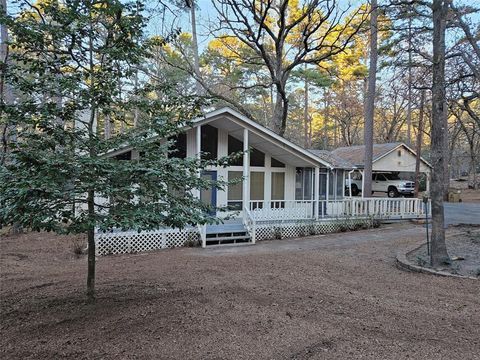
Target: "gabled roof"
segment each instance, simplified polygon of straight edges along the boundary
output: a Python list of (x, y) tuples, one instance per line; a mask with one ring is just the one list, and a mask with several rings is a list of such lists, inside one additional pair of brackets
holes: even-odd
[[(276, 145), (284, 151), (293, 155), (302, 160), (305, 164), (309, 164), (322, 167), (324, 166), (331, 169), (336, 168), (333, 164), (326, 160), (301, 147), (286, 139), (260, 124), (259, 124), (240, 113), (228, 107), (224, 107), (207, 113), (193, 120), (190, 126), (185, 127), (184, 130), (207, 124), (211, 122), (227, 119), (241, 127), (245, 128), (255, 133), (262, 141), (269, 142)], [(132, 146), (126, 145), (106, 153), (105, 156), (115, 156), (127, 151), (132, 150)], [(146, 141), (153, 141), (159, 139), (156, 135)]]
[(331, 151), (325, 150), (309, 149), (309, 151), (331, 164), (336, 168), (345, 169), (354, 169), (357, 167), (356, 166), (347, 160), (340, 157), (332, 153)]
[[(362, 168), (364, 167), (365, 159), (364, 160), (365, 152), (365, 145), (356, 145), (358, 146), (342, 147), (338, 148), (332, 151), (333, 155), (341, 158), (351, 163), (357, 167)], [(404, 148), (415, 156), (417, 156), (415, 152), (405, 144), (400, 142), (394, 142), (396, 143), (374, 144), (373, 147), (373, 158), (372, 156), (373, 163), (379, 160), (402, 146)], [(431, 165), (425, 160), (421, 157), (421, 161), (425, 163), (427, 166), (431, 167)]]
[(283, 148), (283, 149), (295, 154), (306, 159), (312, 163), (325, 166), (331, 169), (336, 167), (330, 162), (295, 144), (262, 125), (250, 119), (239, 112), (227, 107), (219, 109), (205, 114), (205, 115), (194, 120), (192, 127), (207, 124), (222, 117), (226, 117), (230, 120), (254, 132), (265, 140), (275, 143)]

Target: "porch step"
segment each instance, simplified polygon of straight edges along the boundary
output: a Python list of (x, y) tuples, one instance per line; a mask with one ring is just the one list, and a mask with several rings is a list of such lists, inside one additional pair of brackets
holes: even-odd
[(206, 245), (215, 245), (232, 244), (249, 243), (251, 239), (248, 233), (243, 224), (239, 223), (240, 224), (234, 223), (236, 224), (228, 224), (212, 225), (207, 227), (206, 236)]

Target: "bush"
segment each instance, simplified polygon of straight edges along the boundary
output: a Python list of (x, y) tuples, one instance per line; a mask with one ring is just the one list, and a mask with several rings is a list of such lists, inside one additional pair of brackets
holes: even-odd
[(86, 248), (84, 248), (84, 242), (78, 239), (74, 239), (72, 242), (72, 251), (76, 258), (78, 258), (81, 256), (86, 254)]

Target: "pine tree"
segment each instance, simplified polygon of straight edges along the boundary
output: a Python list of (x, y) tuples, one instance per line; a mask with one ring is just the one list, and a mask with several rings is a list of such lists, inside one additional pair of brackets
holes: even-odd
[[(220, 187), (221, 183), (212, 183), (197, 176), (201, 169), (215, 163), (193, 158), (175, 158), (171, 151), (171, 142), (161, 142), (154, 139), (175, 137), (199, 112), (201, 104), (196, 97), (174, 95), (169, 86), (156, 87), (150, 83), (141, 89), (119, 89), (120, 79), (131, 79), (140, 66), (153, 55), (152, 48), (159, 44), (142, 40), (145, 23), (141, 2), (127, 3), (115, 0), (81, 1), (49, 1), (36, 6), (24, 6), (16, 17), (3, 16), (0, 21), (11, 30), (11, 63), (5, 76), (6, 82), (21, 95), (13, 104), (2, 104), (2, 120), (18, 126), (18, 142), (9, 144), (6, 163), (0, 168), (0, 226), (17, 223), (36, 231), (53, 231), (57, 233), (86, 233), (88, 240), (87, 296), (92, 301), (95, 295), (95, 231), (108, 231), (114, 228), (140, 230), (154, 229), (165, 226), (178, 228), (215, 221), (204, 204), (194, 196), (195, 190)], [(115, 118), (126, 130), (124, 134), (106, 139), (97, 130), (101, 117)], [(122, 161), (106, 155), (111, 151), (125, 147), (131, 149), (132, 161)], [(142, 115), (142, 120), (135, 129), (132, 125), (133, 113), (137, 109)]]

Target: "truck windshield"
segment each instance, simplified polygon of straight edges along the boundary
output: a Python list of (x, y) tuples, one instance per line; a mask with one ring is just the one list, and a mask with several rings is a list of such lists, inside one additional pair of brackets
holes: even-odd
[(400, 180), (399, 176), (397, 175), (399, 174), (393, 174), (387, 173), (383, 175), (389, 180)]

